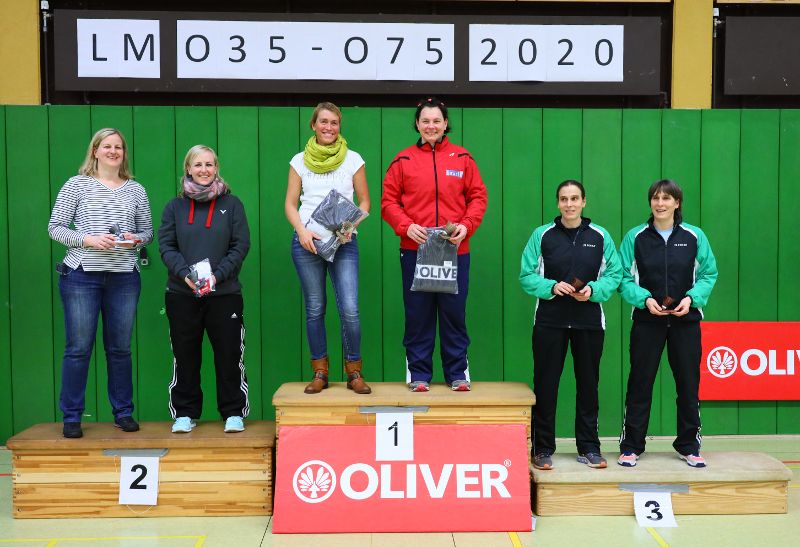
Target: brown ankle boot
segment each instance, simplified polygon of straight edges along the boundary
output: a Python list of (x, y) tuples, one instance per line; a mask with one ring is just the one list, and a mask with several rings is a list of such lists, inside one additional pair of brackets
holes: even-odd
[(360, 359), (356, 361), (346, 361), (345, 370), (348, 379), (347, 388), (352, 390), (358, 394), (371, 394), (371, 388), (366, 383), (361, 375), (362, 361)]
[(306, 387), (304, 391), (307, 394), (315, 394), (328, 387), (328, 377), (329, 363), (328, 356), (311, 361), (311, 365), (314, 372), (314, 376), (311, 382)]

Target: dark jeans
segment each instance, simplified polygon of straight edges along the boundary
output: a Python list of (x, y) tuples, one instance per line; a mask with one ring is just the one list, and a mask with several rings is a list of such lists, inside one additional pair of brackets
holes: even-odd
[(411, 291), (417, 257), (417, 251), (401, 249), (400, 256), (405, 314), (405, 329), (403, 343), (406, 350), (407, 372), (407, 382), (418, 381), (431, 382), (433, 363), (432, 358), (436, 340), (437, 318), (439, 326), (440, 350), (445, 381), (451, 383), (456, 380), (470, 380), (468, 367), (467, 350), (470, 343), (466, 323), (466, 304), (469, 280), (470, 254), (458, 255), (458, 270), (457, 274), (458, 294)]
[(59, 277), (59, 287), (64, 309), (66, 337), (66, 344), (62, 364), (62, 378), (60, 406), (65, 422), (80, 422), (85, 408), (85, 393), (90, 360), (96, 336), (98, 317), (102, 311), (103, 331), (103, 341), (107, 360), (108, 382), (108, 395), (115, 418), (131, 416), (133, 412), (133, 395), (131, 349), (131, 338), (141, 286), (139, 272), (86, 272), (80, 267), (74, 270), (64, 266), (63, 272)]
[(325, 318), (327, 300), (326, 279), (329, 273), (332, 282), (341, 324), (341, 332), (346, 361), (356, 361), (361, 359), (361, 334), (358, 304), (359, 258), (356, 236), (349, 242), (340, 246), (336, 252), (333, 262), (329, 262), (303, 248), (295, 233), (292, 243), (292, 257), (300, 280), (304, 298), (306, 314), (306, 329), (308, 342), (312, 359), (319, 359), (328, 355)]

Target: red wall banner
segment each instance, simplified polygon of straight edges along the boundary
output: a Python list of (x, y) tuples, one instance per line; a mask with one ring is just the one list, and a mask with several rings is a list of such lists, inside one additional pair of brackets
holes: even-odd
[(800, 400), (800, 322), (702, 322), (702, 357), (700, 365), (701, 380), (699, 393), (701, 400)]
[(414, 461), (376, 461), (375, 426), (282, 426), (279, 431), (273, 533), (505, 531), (531, 531), (530, 485), (525, 425), (424, 425), (414, 427)]

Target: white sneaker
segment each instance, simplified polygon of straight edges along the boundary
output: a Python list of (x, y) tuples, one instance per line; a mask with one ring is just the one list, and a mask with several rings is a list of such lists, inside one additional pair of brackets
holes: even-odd
[(189, 433), (196, 425), (195, 421), (188, 417), (178, 417), (175, 421), (172, 427), (172, 433)]
[(225, 433), (232, 432), (239, 432), (244, 431), (245, 427), (242, 417), (236, 416), (231, 416), (226, 419), (224, 430)]

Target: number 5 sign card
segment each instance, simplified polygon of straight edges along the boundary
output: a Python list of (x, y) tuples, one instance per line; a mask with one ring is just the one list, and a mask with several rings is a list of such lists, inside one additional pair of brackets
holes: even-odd
[(158, 493), (159, 457), (153, 456), (140, 457), (136, 456), (121, 456), (121, 463), (119, 504), (128, 505), (156, 505)]

